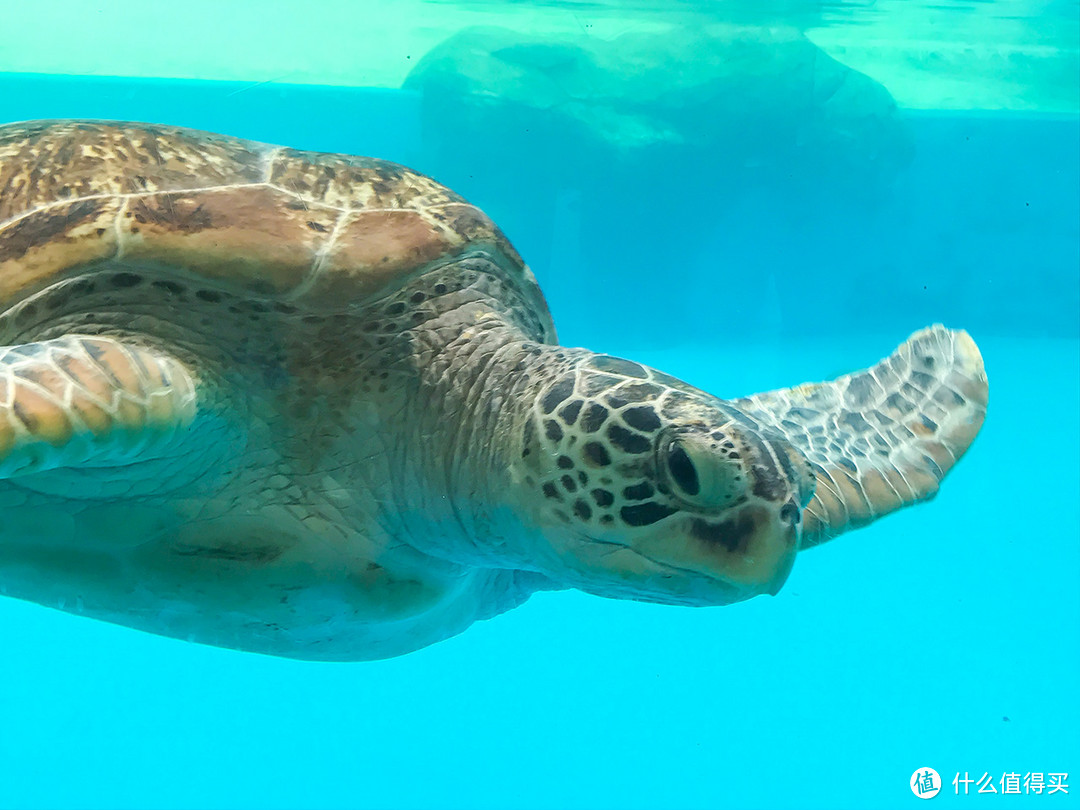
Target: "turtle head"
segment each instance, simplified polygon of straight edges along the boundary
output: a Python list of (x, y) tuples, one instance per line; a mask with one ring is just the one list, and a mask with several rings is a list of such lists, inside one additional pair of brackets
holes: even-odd
[(568, 584), (601, 595), (679, 604), (727, 604), (762, 593), (776, 593), (786, 579), (801, 538), (803, 510), (813, 495), (815, 478), (807, 460), (789, 443), (740, 414), (734, 406), (636, 363), (592, 355), (545, 386), (537, 398), (523, 433), (521, 481), (534, 508), (528, 519), (541, 529), (548, 548), (545, 573)]

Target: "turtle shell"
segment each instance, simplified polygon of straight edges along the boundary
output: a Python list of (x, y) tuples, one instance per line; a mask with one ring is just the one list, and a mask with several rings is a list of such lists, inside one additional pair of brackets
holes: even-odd
[(332, 311), (384, 297), (427, 269), (462, 256), (483, 256), (501, 269), (502, 280), (523, 295), (545, 339), (554, 343), (555, 332), (546, 303), (533, 275), (499, 229), (483, 212), (434, 180), (402, 166), (373, 158), (301, 151), (183, 128), (136, 123), (64, 120), (27, 122), (0, 126), (0, 310), (68, 278), (122, 266), (175, 267), (234, 293), (285, 300), (311, 311)]

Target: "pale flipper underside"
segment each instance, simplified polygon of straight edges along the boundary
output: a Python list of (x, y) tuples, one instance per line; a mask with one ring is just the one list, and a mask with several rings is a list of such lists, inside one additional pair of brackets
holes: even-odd
[(0, 348), (0, 479), (20, 478), (57, 469), (119, 467), (172, 453), (197, 414), (196, 388), (190, 373), (178, 360), (159, 352), (106, 337), (72, 335), (50, 340)]

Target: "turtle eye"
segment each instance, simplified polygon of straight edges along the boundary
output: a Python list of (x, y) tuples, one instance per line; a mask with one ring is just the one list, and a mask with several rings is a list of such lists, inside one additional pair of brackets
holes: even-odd
[(672, 441), (668, 447), (667, 456), (668, 470), (674, 483), (688, 496), (697, 496), (700, 492), (700, 483), (696, 467), (683, 447), (676, 441)]
[(742, 495), (746, 487), (746, 480), (739, 461), (710, 447), (708, 443), (691, 434), (676, 435), (663, 444), (663, 466), (665, 475), (676, 497), (691, 505), (707, 509), (726, 508)]

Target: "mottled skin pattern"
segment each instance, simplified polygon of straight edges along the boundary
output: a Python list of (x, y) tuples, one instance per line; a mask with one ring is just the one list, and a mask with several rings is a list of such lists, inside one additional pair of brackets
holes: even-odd
[(976, 435), (985, 413), (987, 384), (977, 349), (965, 334), (936, 327), (918, 334), (879, 366), (841, 380), (725, 402), (635, 362), (555, 345), (554, 328), (535, 279), (490, 220), (455, 194), (409, 169), (371, 159), (297, 152), (199, 132), (138, 124), (37, 122), (0, 127), (0, 519), (0, 592), (165, 635), (265, 653), (316, 660), (360, 660), (402, 654), (455, 634), (473, 622), (512, 608), (538, 589), (575, 587), (606, 596), (695, 605), (725, 604), (780, 589), (798, 550), (929, 496)]
[(929, 499), (937, 493), (941, 481), (971, 443), (982, 425), (987, 403), (987, 381), (979, 351), (968, 334), (936, 326), (914, 334), (891, 355), (870, 369), (838, 378), (827, 384), (810, 384), (736, 400), (731, 405), (763, 427), (780, 432), (801, 451), (813, 467), (817, 482), (816, 495), (806, 509), (802, 546), (806, 548), (868, 523), (901, 507)]

